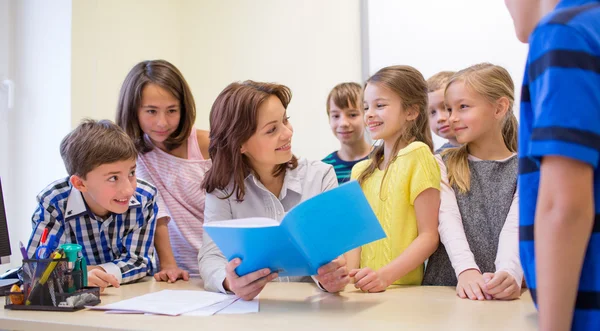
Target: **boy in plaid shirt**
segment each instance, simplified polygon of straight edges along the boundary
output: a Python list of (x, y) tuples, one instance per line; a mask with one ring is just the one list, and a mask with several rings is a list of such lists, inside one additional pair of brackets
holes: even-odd
[(48, 235), (55, 235), (60, 243), (77, 243), (83, 247), (82, 252), (88, 263), (88, 285), (104, 288), (110, 285), (118, 288), (120, 284), (134, 281), (154, 272), (153, 245), (157, 208), (155, 202), (157, 191), (154, 186), (135, 177), (137, 152), (133, 142), (120, 127), (107, 120), (98, 121), (85, 120), (61, 141), (60, 151), (69, 176), (51, 183), (37, 197), (39, 204), (32, 218), (33, 232), (28, 244), (28, 255), (34, 259), (44, 229), (48, 229)]

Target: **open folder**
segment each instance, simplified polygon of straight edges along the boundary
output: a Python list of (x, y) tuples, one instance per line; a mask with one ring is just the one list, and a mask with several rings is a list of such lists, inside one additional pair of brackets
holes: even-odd
[(357, 182), (352, 181), (300, 203), (289, 211), (280, 223), (276, 220), (268, 218), (250, 218), (209, 222), (203, 224), (206, 231), (228, 260), (238, 257), (243, 261), (236, 271), (240, 276), (267, 267), (283, 276), (305, 276), (318, 274), (316, 270), (349, 250), (386, 237), (384, 232)]

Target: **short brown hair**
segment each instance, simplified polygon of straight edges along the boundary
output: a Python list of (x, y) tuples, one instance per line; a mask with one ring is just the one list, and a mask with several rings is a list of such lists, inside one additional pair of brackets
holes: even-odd
[(427, 80), (427, 84), (428, 92), (429, 93), (442, 89), (446, 89), (445, 88), (447, 84), (450, 79), (455, 73), (454, 71), (442, 71), (432, 76)]
[(357, 110), (363, 110), (362, 103), (362, 87), (358, 83), (352, 82), (345, 82), (337, 85), (332, 89), (327, 98), (326, 107), (328, 116), (330, 112), (330, 104), (332, 100), (334, 104), (342, 109), (347, 109), (355, 106)]
[(180, 71), (172, 64), (164, 60), (151, 60), (138, 63), (128, 73), (122, 86), (120, 92), (116, 117), (116, 122), (133, 140), (138, 151), (143, 154), (153, 149), (144, 139), (144, 134), (139, 124), (138, 113), (141, 104), (143, 88), (149, 83), (155, 84), (168, 91), (180, 102), (181, 118), (177, 129), (165, 140), (165, 145), (168, 150), (172, 150), (178, 147), (189, 138), (196, 116), (195, 103), (190, 88)]
[[(233, 178), (233, 188), (222, 199), (230, 198), (235, 192), (237, 201), (242, 201), (245, 195), (245, 189), (244, 180), (253, 170), (246, 156), (241, 153), (241, 146), (257, 131), (258, 121), (258, 108), (271, 96), (276, 96), (286, 109), (292, 97), (291, 91), (288, 87), (278, 84), (257, 82), (248, 80), (241, 83), (235, 82), (227, 86), (219, 95), (214, 102), (210, 114), (210, 135), (209, 154), (212, 161), (212, 167), (208, 170), (202, 185), (206, 192), (210, 193), (217, 189), (224, 190)], [(295, 169), (298, 163), (296, 157), (292, 156), (291, 160), (287, 163), (278, 165), (273, 172), (274, 176), (284, 175), (287, 169)]]
[(88, 173), (100, 165), (137, 158), (137, 150), (132, 140), (119, 126), (108, 120), (103, 120), (97, 121), (90, 119), (84, 119), (77, 127), (63, 138), (60, 145), (60, 152), (69, 176), (76, 175), (84, 179)]

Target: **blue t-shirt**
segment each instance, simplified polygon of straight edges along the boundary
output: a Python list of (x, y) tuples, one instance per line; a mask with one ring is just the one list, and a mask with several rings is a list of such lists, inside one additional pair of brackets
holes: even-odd
[(520, 254), (527, 284), (535, 302), (537, 285), (536, 280), (534, 241), (534, 222), (540, 175), (540, 160), (547, 155), (568, 157), (589, 164), (594, 170), (594, 188), (595, 220), (582, 269), (572, 326), (574, 330), (600, 329), (600, 170), (598, 166), (600, 157), (600, 1), (564, 0), (559, 3), (554, 11), (542, 19), (530, 37), (529, 42), (530, 46), (522, 89), (519, 152), (520, 232)]
[(322, 162), (329, 164), (331, 164), (334, 168), (339, 185), (350, 180), (351, 172), (352, 169), (355, 164), (368, 158), (368, 156), (359, 160), (353, 161), (345, 161), (339, 158), (337, 151), (336, 151), (323, 158)]

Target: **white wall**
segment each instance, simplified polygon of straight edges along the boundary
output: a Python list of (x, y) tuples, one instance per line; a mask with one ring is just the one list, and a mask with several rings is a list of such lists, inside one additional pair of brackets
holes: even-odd
[[(9, 136), (9, 127), (8, 123), (9, 115), (9, 110), (7, 105), (8, 99), (8, 90), (2, 87), (2, 81), (6, 79), (12, 79), (12, 72), (10, 72), (10, 61), (9, 48), (11, 44), (10, 39), (11, 34), (10, 5), (10, 0), (0, 0), (0, 179), (2, 182), (3, 191), (7, 192), (12, 191), (12, 187), (11, 175), (9, 172), (9, 155), (10, 151)], [(0, 266), (0, 272), (9, 266)], [(13, 228), (9, 227), (9, 234)]]
[(19, 239), (26, 244), (31, 232), (31, 216), (36, 206), (35, 197), (48, 183), (67, 174), (59, 154), (59, 144), (63, 136), (70, 130), (71, 114), (70, 110), (71, 76), (71, 0), (55, 0), (50, 2), (43, 0), (11, 0), (10, 9), (11, 25), (13, 29), (13, 43), (11, 59), (11, 65), (16, 85), (15, 107), (5, 119), (9, 129), (10, 145), (8, 170), (11, 184), (4, 192), (13, 254), (11, 261), (12, 266), (20, 264)]
[(294, 154), (319, 160), (339, 146), (329, 130), (325, 110), (325, 100), (330, 88), (342, 81), (360, 81), (361, 74), (360, 45), (360, 17), (358, 0), (330, 0), (284, 1), (276, 0), (242, 1), (229, 0), (217, 1), (143, 1), (90, 0), (73, 2), (73, 125), (85, 117), (114, 119), (118, 90), (126, 74), (133, 65), (141, 60), (163, 58), (175, 64), (182, 72), (190, 85), (197, 104), (197, 127), (208, 129), (208, 117), (213, 101), (221, 90), (231, 82), (249, 79), (282, 83), (290, 87), (294, 95), (288, 111), (295, 130)]
[(9, 158), (7, 156), (9, 152), (8, 133), (9, 128), (8, 121), (9, 116), (8, 101), (8, 90), (3, 86), (2, 81), (13, 78), (13, 73), (10, 66), (11, 56), (8, 51), (11, 45), (11, 29), (10, 4), (10, 0), (0, 0), (0, 176), (5, 186), (9, 185), (8, 180), (9, 175), (8, 171), (9, 165)]
[(114, 121), (119, 89), (128, 71), (138, 62), (149, 59), (163, 58), (180, 67), (182, 51), (179, 42), (182, 38), (179, 15), (182, 1), (153, 0), (148, 1), (136, 0), (121, 1), (117, 0), (73, 0), (72, 29), (72, 127), (76, 126), (82, 118), (89, 117), (96, 119), (110, 119)]
[[(369, 66), (368, 71), (372, 74), (382, 67), (395, 64), (408, 64), (420, 70), (426, 79), (439, 71), (446, 70), (456, 71), (476, 63), (487, 62), (503, 66), (511, 73), (516, 86), (516, 104), (515, 111), (517, 111), (523, 72), (528, 48), (516, 39), (511, 18), (502, 1), (462, 0), (447, 1), (443, 0), (400, 1), (388, 0), (368, 0)], [(439, 137), (436, 141), (437, 146), (441, 145), (442, 141)]]

